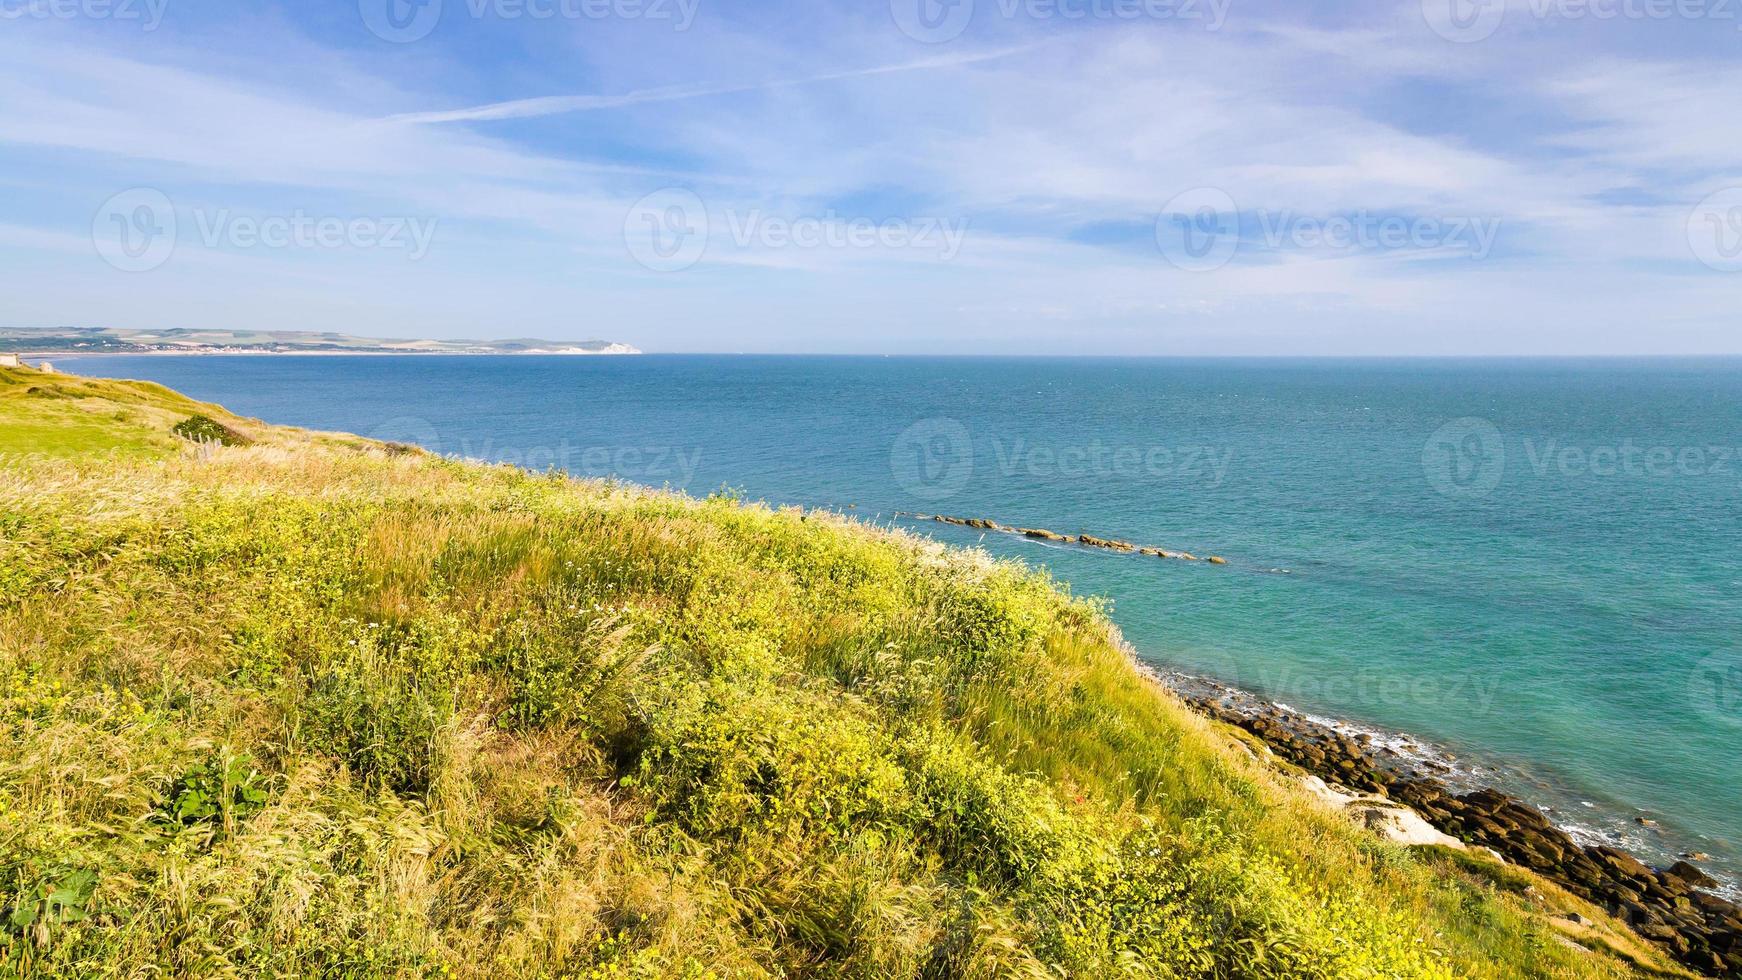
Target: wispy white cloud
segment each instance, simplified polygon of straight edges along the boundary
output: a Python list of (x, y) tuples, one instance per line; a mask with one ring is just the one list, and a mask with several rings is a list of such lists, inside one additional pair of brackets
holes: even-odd
[(669, 86), (614, 95), (580, 95), (550, 96), (513, 100), (454, 110), (397, 114), (382, 121), (391, 124), (430, 124), (530, 118), (569, 113), (628, 108), (647, 104), (682, 101), (725, 95), (767, 91), (890, 74), (967, 66), (1007, 58), (1033, 49), (1039, 45), (1025, 45), (990, 51), (947, 55), (892, 64), (829, 72), (799, 78), (740, 83), (707, 83)]

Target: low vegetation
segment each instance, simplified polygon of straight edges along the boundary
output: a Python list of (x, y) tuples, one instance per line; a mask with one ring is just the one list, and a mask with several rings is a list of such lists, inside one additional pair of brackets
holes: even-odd
[(248, 439), (230, 428), (203, 414), (196, 414), (174, 425), (171, 431), (176, 435), (191, 442), (224, 446), (247, 445)]
[[(1099, 608), (1031, 570), (833, 517), (520, 472), (251, 423), (153, 387), (6, 372), (0, 391), (0, 699), (0, 975), (27, 977), (1058, 977), (1597, 977), (1676, 972), (1644, 949), (1576, 945), (1549, 921), (1557, 896), (1477, 859), (1402, 850), (1352, 827), (1134, 669)], [(201, 413), (250, 444), (192, 446), (169, 433)]]

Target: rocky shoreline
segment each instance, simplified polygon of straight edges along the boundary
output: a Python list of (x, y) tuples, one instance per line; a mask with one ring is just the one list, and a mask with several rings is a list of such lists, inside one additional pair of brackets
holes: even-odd
[[(1350, 734), (1286, 708), (1215, 683), (1156, 676), (1192, 708), (1253, 735), (1279, 757), (1308, 773), (1310, 791), (1400, 843), (1480, 848), (1509, 863), (1521, 865), (1605, 909), (1686, 966), (1719, 977), (1742, 978), (1742, 907), (1707, 890), (1719, 884), (1691, 862), (1705, 856), (1691, 853), (1667, 868), (1653, 869), (1626, 852), (1604, 844), (1584, 845), (1531, 804), (1487, 786), (1461, 790), (1453, 785), (1453, 771), (1376, 743), (1370, 734)], [(1014, 527), (989, 519), (896, 512), (896, 516), (1103, 550), (1225, 565), (1226, 560), (1084, 534), (1068, 535), (1041, 528)]]
[(1282, 707), (1212, 684), (1184, 685), (1163, 680), (1188, 706), (1255, 736), (1276, 755), (1325, 782), (1405, 805), (1435, 830), (1469, 846), (1488, 849), (1509, 862), (1526, 867), (1607, 910), (1688, 967), (1720, 977), (1742, 977), (1742, 907), (1704, 890), (1718, 884), (1687, 859), (1664, 869), (1652, 869), (1623, 851), (1604, 845), (1582, 845), (1532, 805), (1488, 787), (1460, 793), (1448, 781), (1389, 748), (1376, 746), (1370, 736), (1343, 732)]

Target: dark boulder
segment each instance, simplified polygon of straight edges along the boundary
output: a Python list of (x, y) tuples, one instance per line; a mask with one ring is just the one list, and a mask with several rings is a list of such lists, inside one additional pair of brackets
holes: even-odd
[(1686, 861), (1678, 861), (1667, 870), (1665, 874), (1695, 887), (1704, 888), (1714, 887), (1719, 883), (1697, 867)]

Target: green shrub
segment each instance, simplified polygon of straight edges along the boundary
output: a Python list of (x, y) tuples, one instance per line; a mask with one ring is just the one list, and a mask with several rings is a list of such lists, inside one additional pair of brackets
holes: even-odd
[(176, 424), (171, 432), (184, 439), (198, 443), (217, 444), (225, 446), (238, 446), (248, 444), (250, 440), (235, 430), (203, 414), (196, 414)]

